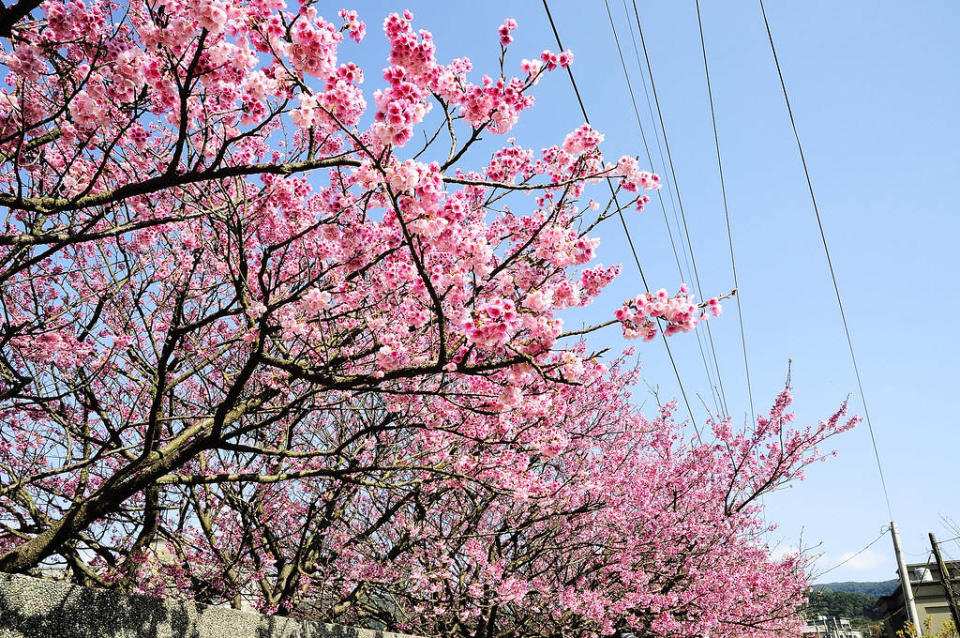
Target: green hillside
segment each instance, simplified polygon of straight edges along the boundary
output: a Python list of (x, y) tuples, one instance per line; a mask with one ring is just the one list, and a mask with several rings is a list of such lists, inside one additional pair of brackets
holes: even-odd
[(899, 584), (898, 579), (887, 580), (889, 581), (867, 582), (836, 582), (814, 585), (810, 588), (816, 591), (841, 592), (878, 597), (889, 595), (896, 589)]
[(820, 615), (838, 618), (846, 618), (852, 620), (876, 621), (882, 617), (875, 608), (878, 597), (866, 594), (824, 590), (818, 591), (814, 590), (808, 593), (809, 601), (805, 614), (808, 618)]

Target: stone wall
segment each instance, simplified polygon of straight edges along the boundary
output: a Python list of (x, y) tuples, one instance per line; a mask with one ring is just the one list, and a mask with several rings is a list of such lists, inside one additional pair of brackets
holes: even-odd
[(404, 638), (401, 634), (301, 621), (179, 601), (124, 594), (119, 592), (83, 587), (66, 583), (0, 573), (0, 638), (333, 638)]

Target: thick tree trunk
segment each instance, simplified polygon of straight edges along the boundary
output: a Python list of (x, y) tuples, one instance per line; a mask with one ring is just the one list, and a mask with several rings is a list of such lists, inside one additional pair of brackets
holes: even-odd
[(117, 475), (118, 480), (111, 485), (109, 481), (90, 497), (72, 508), (48, 529), (21, 545), (0, 556), (0, 572), (23, 572), (38, 565), (42, 561), (59, 550), (65, 542), (84, 530), (97, 520), (114, 511), (125, 501), (138, 492), (148, 487), (163, 475), (181, 466), (198, 451), (200, 446), (195, 443), (185, 446), (167, 456), (157, 454), (154, 462), (138, 472), (136, 465), (129, 466), (124, 473), (127, 478)]
[(209, 431), (220, 432), (224, 426), (232, 423), (251, 410), (263, 404), (273, 394), (268, 392), (259, 398), (243, 402), (223, 412), (222, 416), (197, 424), (183, 432), (159, 450), (121, 470), (88, 498), (74, 507), (63, 517), (42, 533), (0, 556), (0, 572), (20, 573), (37, 566), (41, 561), (55, 553), (69, 540), (99, 519), (115, 511), (125, 501), (138, 492), (152, 485), (163, 476), (178, 469), (211, 443), (210, 439), (202, 434)]

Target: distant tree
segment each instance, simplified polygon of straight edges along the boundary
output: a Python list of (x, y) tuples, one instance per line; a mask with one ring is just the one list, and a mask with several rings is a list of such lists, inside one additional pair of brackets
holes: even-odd
[(848, 592), (820, 591), (814, 591), (809, 592), (809, 602), (806, 612), (806, 616), (824, 615), (832, 617), (842, 617), (851, 619), (860, 618), (872, 620), (879, 620), (883, 617), (875, 608), (878, 597)]
[(812, 586), (813, 591), (829, 591), (854, 593), (877, 597), (886, 596), (894, 592), (899, 585), (899, 580), (895, 579), (885, 581), (865, 582), (854, 581), (817, 584)]

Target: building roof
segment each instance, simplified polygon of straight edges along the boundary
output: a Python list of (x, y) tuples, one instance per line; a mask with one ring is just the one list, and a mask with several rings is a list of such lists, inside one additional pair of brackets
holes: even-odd
[[(913, 563), (906, 566), (915, 597), (919, 597), (921, 588), (927, 596), (936, 596), (943, 595), (940, 572), (936, 562), (927, 563)], [(898, 586), (889, 596), (880, 597), (877, 602), (876, 608), (885, 613), (893, 612), (903, 607), (903, 599), (902, 586)], [(944, 561), (948, 571), (950, 583), (955, 587), (960, 586), (960, 561)]]

